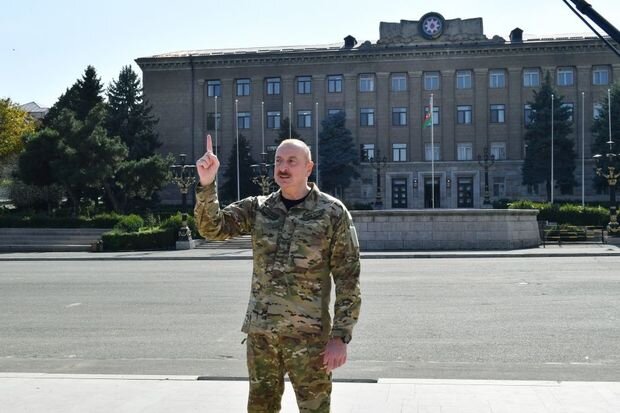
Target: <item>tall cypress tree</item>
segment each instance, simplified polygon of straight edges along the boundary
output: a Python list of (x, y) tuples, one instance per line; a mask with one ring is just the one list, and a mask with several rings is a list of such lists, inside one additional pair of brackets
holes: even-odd
[(276, 139), (276, 144), (280, 144), (283, 140), (291, 138), (294, 139), (299, 139), (303, 141), (303, 139), (294, 127), (290, 126), (290, 135), (289, 132), (290, 119), (287, 117), (281, 121), (280, 128), (278, 132), (278, 136)]
[(358, 156), (351, 132), (345, 125), (345, 112), (339, 112), (330, 116), (326, 119), (322, 121), (322, 130), (319, 135), (319, 152), (320, 160), (319, 165), (320, 183), (321, 189), (334, 194), (338, 191), (344, 191), (350, 184), (352, 180), (358, 178), (359, 174), (357, 170), (359, 163)]
[(572, 113), (571, 109), (563, 105), (564, 98), (553, 89), (549, 72), (547, 72), (544, 83), (539, 91), (534, 91), (534, 101), (529, 103), (533, 112), (530, 121), (526, 128), (525, 138), (527, 149), (522, 171), (522, 181), (524, 185), (534, 185), (546, 182), (547, 199), (550, 200), (551, 188), (551, 117), (552, 95), (554, 95), (553, 103), (554, 147), (554, 177), (555, 183), (563, 193), (569, 193), (576, 184), (574, 175), (576, 154), (574, 148), (574, 141), (566, 136), (572, 132), (571, 119)]

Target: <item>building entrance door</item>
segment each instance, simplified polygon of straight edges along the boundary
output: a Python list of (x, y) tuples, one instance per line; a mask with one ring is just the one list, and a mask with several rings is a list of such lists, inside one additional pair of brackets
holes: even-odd
[(401, 178), (399, 179), (392, 179), (392, 208), (407, 208), (407, 178)]
[[(433, 201), (432, 203), (433, 198), (432, 177), (425, 177), (424, 182), (425, 183), (424, 188), (424, 208), (433, 208)], [(434, 195), (434, 208), (440, 208), (440, 178), (435, 176)]]
[(473, 208), (473, 177), (459, 177), (457, 181), (458, 196), (457, 207), (460, 208)]

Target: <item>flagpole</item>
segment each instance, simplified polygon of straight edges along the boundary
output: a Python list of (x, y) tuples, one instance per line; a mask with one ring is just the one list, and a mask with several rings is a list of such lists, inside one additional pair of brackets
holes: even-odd
[(552, 205), (554, 202), (554, 93), (551, 96), (551, 169), (550, 200)]
[(236, 159), (237, 181), (237, 199), (239, 202), (240, 198), (240, 176), (239, 153), (239, 138), (238, 115), (238, 99), (236, 99), (235, 102), (235, 109), (236, 131)]
[(433, 93), (430, 96), (430, 108), (431, 130), (431, 186), (432, 190), (431, 193), (432, 197), (431, 199), (431, 203), (433, 210), (435, 207), (435, 186), (434, 155), (434, 128), (433, 97)]
[(581, 150), (582, 158), (581, 166), (582, 166), (581, 170), (582, 174), (582, 181), (581, 185), (582, 189), (582, 208), (585, 208), (585, 119), (584, 115), (585, 111), (585, 94), (586, 93), (582, 92), (582, 108), (581, 112), (582, 118), (581, 122), (582, 130), (582, 146)]
[(612, 134), (611, 113), (611, 89), (607, 89), (608, 99), (608, 119), (609, 141), (607, 142), (610, 146), (610, 152), (611, 152), (613, 148), (612, 147), (613, 143), (614, 143), (612, 139)]
[(319, 184), (319, 142), (318, 138), (319, 116), (319, 111), (318, 113), (319, 103), (315, 101), (315, 118), (316, 116), (315, 123), (315, 143), (316, 151), (315, 149), (316, 157), (315, 161), (316, 169), (316, 185), (318, 188)]
[[(218, 100), (218, 96), (216, 94), (214, 99), (215, 103), (214, 127), (215, 129), (215, 152), (214, 152), (217, 157), (218, 154), (218, 122), (218, 108), (217, 104)], [(217, 190), (217, 187), (219, 179), (217, 179), (219, 176), (219, 168), (217, 173), (216, 171), (216, 180), (215, 184)]]

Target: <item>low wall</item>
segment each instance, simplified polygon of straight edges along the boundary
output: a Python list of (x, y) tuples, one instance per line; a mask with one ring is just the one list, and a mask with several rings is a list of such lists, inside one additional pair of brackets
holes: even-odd
[(540, 243), (539, 231), (536, 217), (539, 210), (477, 209), (425, 209), (423, 210), (401, 210), (351, 211), (362, 251), (385, 250), (487, 250), (533, 248), (538, 247)]

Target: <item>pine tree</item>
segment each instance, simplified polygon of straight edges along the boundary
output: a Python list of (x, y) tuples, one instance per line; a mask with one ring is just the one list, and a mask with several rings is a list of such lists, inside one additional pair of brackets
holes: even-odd
[(552, 94), (554, 96), (553, 104), (554, 108), (553, 114), (554, 122), (554, 175), (555, 183), (563, 193), (570, 193), (576, 184), (574, 176), (576, 154), (574, 148), (574, 141), (566, 137), (572, 132), (571, 119), (571, 109), (563, 105), (563, 97), (557, 95), (551, 84), (550, 74), (547, 72), (544, 83), (539, 91), (534, 91), (534, 101), (529, 103), (533, 112), (530, 121), (526, 128), (525, 140), (527, 144), (527, 149), (522, 171), (522, 181), (524, 185), (535, 185), (545, 182), (547, 191), (547, 199), (550, 200), (551, 188), (551, 115)]
[[(602, 105), (600, 116), (594, 120), (591, 130), (595, 137), (594, 141), (591, 146), (591, 153), (603, 155), (601, 162), (601, 167), (606, 167), (607, 155), (609, 153), (620, 154), (620, 83), (615, 83), (611, 89), (610, 95), (612, 104), (611, 107), (611, 141), (615, 143), (610, 148), (609, 121), (609, 115), (610, 103), (606, 95)], [(595, 176), (594, 181), (594, 185), (599, 191), (608, 188), (608, 182), (604, 177)], [(615, 168), (620, 171), (620, 159), (616, 159)]]
[(89, 65), (86, 69), (82, 78), (77, 81), (77, 90), (78, 104), (75, 110), (77, 120), (85, 120), (92, 109), (103, 102), (102, 91), (103, 93), (103, 87), (94, 67)]
[(345, 112), (339, 112), (330, 116), (326, 119), (322, 121), (322, 130), (319, 135), (319, 152), (320, 160), (319, 164), (320, 184), (322, 190), (334, 194), (338, 191), (343, 192), (350, 184), (352, 180), (358, 178), (359, 174), (357, 170), (359, 163), (358, 156), (351, 132), (345, 125)]
[(121, 164), (115, 174), (106, 181), (105, 186), (107, 198), (114, 211), (122, 212), (142, 206), (153, 200), (156, 192), (164, 186), (169, 180), (169, 167), (175, 161), (170, 154), (166, 159), (154, 151), (161, 146), (154, 128), (157, 122), (150, 113), (152, 109), (144, 100), (139, 78), (129, 65), (122, 68), (117, 81), (113, 80), (108, 89), (107, 95), (108, 99), (107, 112), (105, 124), (109, 136), (118, 136), (123, 143), (128, 147), (128, 156)]
[(276, 139), (276, 144), (280, 144), (283, 140), (291, 138), (294, 139), (299, 139), (303, 141), (303, 139), (294, 127), (291, 126), (289, 135), (289, 128), (290, 120), (288, 117), (281, 120), (280, 128), (278, 132), (278, 136)]
[[(251, 157), (251, 148), (246, 138), (241, 133), (239, 136), (239, 154), (240, 198), (242, 199), (248, 196), (260, 194), (260, 188), (252, 181), (253, 173), (251, 166), (257, 162)], [(237, 201), (237, 146), (235, 142), (233, 146), (232, 151), (228, 159), (227, 167), (223, 175), (223, 184), (220, 188), (220, 193), (224, 204)]]
[(161, 146), (154, 129), (157, 122), (151, 114), (152, 107), (144, 101), (143, 92), (138, 75), (134, 72), (130, 66), (122, 67), (118, 80), (113, 80), (108, 89), (107, 95), (108, 103), (108, 111), (106, 121), (106, 127), (110, 136), (119, 136), (129, 149), (129, 159), (136, 160), (153, 155), (155, 150)]

